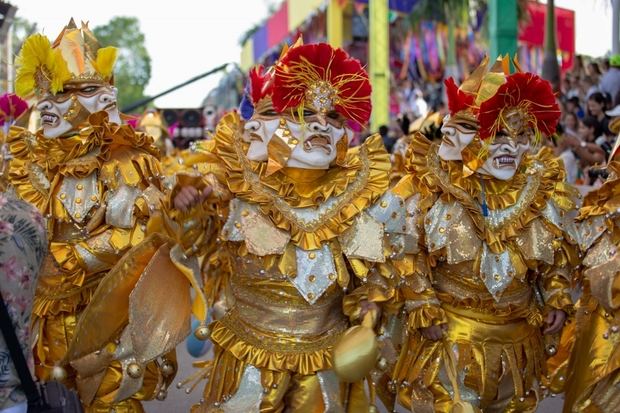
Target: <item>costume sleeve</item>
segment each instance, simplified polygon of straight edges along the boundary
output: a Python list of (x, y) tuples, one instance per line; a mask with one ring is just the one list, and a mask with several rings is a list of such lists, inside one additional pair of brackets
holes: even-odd
[(406, 232), (404, 254), (395, 257), (390, 260), (390, 265), (394, 274), (394, 280), (397, 290), (391, 303), (396, 308), (407, 313), (407, 325), (409, 330), (413, 331), (419, 329), (441, 324), (447, 322), (446, 316), (436, 296), (431, 283), (431, 273), (430, 258), (426, 252), (424, 228), (424, 221), (426, 213), (436, 197), (429, 193), (425, 195), (411, 188), (404, 191), (403, 187), (407, 184), (407, 177), (397, 185), (394, 191), (398, 193), (402, 191), (411, 194), (405, 201), (406, 217)]
[[(149, 232), (163, 231), (184, 249), (186, 255), (196, 255), (203, 256), (216, 240), (218, 231), (226, 214), (228, 202), (232, 196), (224, 184), (225, 180), (224, 173), (212, 151), (212, 147), (209, 142), (182, 156), (183, 162), (179, 164), (170, 178), (171, 188), (167, 193), (163, 201), (162, 213), (149, 224)], [(188, 211), (177, 210), (174, 206), (174, 199), (182, 188), (188, 186), (194, 187), (199, 193), (209, 187), (213, 191), (202, 204), (195, 206)]]
[(575, 270), (578, 259), (576, 247), (572, 245), (563, 237), (557, 237), (553, 240), (554, 254), (554, 260), (553, 264), (545, 264), (540, 271), (541, 277), (539, 281), (539, 285), (544, 299), (544, 312), (546, 313), (552, 309), (563, 310), (568, 314), (572, 314), (574, 308), (571, 293), (572, 277)]

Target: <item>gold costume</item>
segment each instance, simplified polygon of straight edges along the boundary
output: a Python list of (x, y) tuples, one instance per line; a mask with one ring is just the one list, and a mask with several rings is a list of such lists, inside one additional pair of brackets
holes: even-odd
[[(409, 236), (418, 244), (405, 259), (393, 263), (405, 283), (400, 289), (401, 299), (408, 314), (409, 333), (394, 372), (392, 385), (403, 405), (422, 411), (450, 412), (454, 402), (454, 385), (458, 383), (460, 399), (487, 411), (534, 411), (537, 403), (536, 382), (543, 372), (544, 350), (540, 327), (547, 310), (555, 308), (570, 311), (569, 265), (576, 257), (567, 240), (575, 239), (570, 212), (575, 208), (570, 198), (571, 193), (565, 185), (563, 166), (545, 149), (535, 156), (525, 155), (517, 174), (510, 181), (501, 181), (488, 176), (464, 175), (461, 161), (442, 161), (437, 154), (437, 146), (417, 134), (408, 151), (408, 174), (391, 192), (405, 200)], [(434, 341), (424, 339), (417, 329), (447, 323), (447, 331), (444, 340)], [(488, 216), (482, 216), (483, 195), (488, 206)], [(539, 292), (542, 296), (544, 306), (535, 298)], [(457, 359), (451, 362), (451, 351)]]
[(616, 161), (611, 161), (607, 167), (612, 175), (605, 184), (587, 195), (579, 217), (580, 245), (585, 253), (582, 264), (581, 281), (583, 289), (583, 294), (577, 306), (576, 319), (576, 338), (568, 368), (568, 374), (566, 383), (564, 412), (602, 413), (620, 411), (620, 279), (618, 275), (620, 268), (617, 256), (620, 233), (617, 217), (619, 197), (618, 175), (620, 171), (620, 164)]
[[(224, 317), (212, 323), (210, 337), (215, 346), (215, 360), (204, 364), (201, 375), (209, 378), (204, 393), (205, 403), (195, 407), (195, 411), (250, 411), (260, 406), (260, 412), (281, 412), (284, 408), (299, 412), (330, 411), (348, 406), (348, 412), (367, 411), (368, 403), (361, 387), (341, 384), (332, 370), (332, 348), (359, 311), (358, 302), (364, 300), (379, 302), (386, 300), (391, 290), (384, 278), (371, 269), (372, 262), (383, 262), (391, 252), (389, 236), (400, 237), (400, 202), (394, 197), (381, 197), (388, 187), (389, 159), (378, 136), (370, 137), (364, 145), (349, 150), (341, 165), (323, 171), (285, 168), (269, 176), (265, 176), (265, 164), (248, 161), (244, 154), (247, 146), (240, 138), (240, 120), (236, 114), (229, 114), (220, 121), (213, 141), (198, 144), (197, 155), (202, 151), (211, 161), (211, 186), (215, 177), (227, 177), (216, 189), (210, 215), (215, 220), (220, 213), (223, 224), (203, 223), (202, 227), (221, 228), (217, 234), (206, 233), (205, 241), (217, 237), (217, 248), (210, 253), (205, 283), (210, 304), (224, 296), (229, 310)], [(176, 221), (184, 222), (179, 211), (170, 211)]]
[[(111, 112), (118, 118), (114, 92), (109, 84), (116, 53), (114, 48), (100, 48), (87, 26), (77, 27), (72, 19), (52, 45), (43, 35), (34, 35), (27, 39), (18, 60), (17, 90), (24, 95), (34, 94), (41, 102), (43, 126), (36, 134), (18, 127), (11, 128), (8, 144), (12, 158), (9, 167), (9, 182), (19, 197), (31, 203), (46, 217), (50, 247), (42, 268), (33, 308), (33, 321), (36, 337), (34, 352), (36, 373), (40, 380), (63, 380), (68, 386), (77, 388), (87, 412), (143, 412), (140, 400), (165, 397), (165, 390), (176, 372), (175, 353), (167, 355), (185, 335), (177, 330), (189, 329), (181, 325), (168, 332), (168, 338), (157, 337), (158, 343), (142, 343), (135, 335), (136, 323), (146, 329), (150, 320), (141, 318), (152, 308), (146, 277), (154, 273), (148, 261), (164, 243), (158, 238), (145, 240), (148, 220), (163, 198), (157, 149), (148, 135), (108, 120)], [(111, 295), (133, 291), (132, 298), (115, 300)], [(106, 105), (102, 111), (94, 109), (100, 102)], [(62, 109), (67, 102), (69, 109), (63, 113)], [(136, 305), (137, 300), (145, 312)]]

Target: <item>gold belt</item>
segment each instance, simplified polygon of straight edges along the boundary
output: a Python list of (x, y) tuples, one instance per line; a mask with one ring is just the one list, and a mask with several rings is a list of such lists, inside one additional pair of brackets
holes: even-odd
[(447, 305), (441, 305), (446, 312), (448, 320), (448, 334), (451, 341), (467, 341), (477, 343), (490, 342), (512, 344), (528, 340), (535, 334), (540, 334), (540, 330), (529, 324), (526, 319), (520, 319), (509, 321), (503, 320), (488, 314), (482, 314), (478, 312), (465, 309), (460, 309)]
[(257, 329), (274, 334), (280, 334), (297, 337), (313, 337), (320, 336), (335, 329), (340, 329), (347, 321), (342, 309), (342, 293), (334, 294), (312, 305), (306, 302), (303, 298), (278, 300), (269, 295), (263, 293), (258, 289), (254, 290), (249, 286), (236, 284), (232, 290), (235, 298), (235, 303), (232, 311), (235, 317)]

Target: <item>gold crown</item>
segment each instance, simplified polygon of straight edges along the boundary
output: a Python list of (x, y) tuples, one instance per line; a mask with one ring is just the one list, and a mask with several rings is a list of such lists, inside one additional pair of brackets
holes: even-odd
[(50, 93), (54, 94), (63, 90), (64, 85), (71, 83), (89, 82), (104, 83), (111, 83), (114, 65), (117, 55), (117, 50), (114, 46), (101, 48), (98, 41), (88, 27), (87, 23), (82, 23), (79, 29), (72, 18), (52, 44), (48, 38), (40, 34), (31, 35), (26, 40), (16, 60), (17, 70), (15, 85), (15, 89), (18, 95), (24, 97), (33, 93), (38, 96)]

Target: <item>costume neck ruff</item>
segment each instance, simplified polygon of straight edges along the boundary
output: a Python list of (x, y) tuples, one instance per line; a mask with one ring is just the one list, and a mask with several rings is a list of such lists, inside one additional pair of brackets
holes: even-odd
[(389, 156), (384, 150), (380, 137), (376, 136), (368, 139), (364, 145), (348, 150), (343, 166), (335, 166), (323, 171), (295, 169), (291, 168), (266, 176), (266, 162), (260, 163), (249, 161), (245, 155), (246, 147), (241, 138), (241, 125), (237, 114), (228, 114), (220, 123), (215, 138), (215, 152), (222, 159), (226, 169), (229, 189), (240, 199), (259, 205), (261, 211), (271, 219), (277, 227), (291, 233), (291, 240), (297, 245), (305, 249), (319, 249), (321, 242), (337, 237), (353, 223), (353, 218), (379, 198), (388, 189), (390, 164)]

